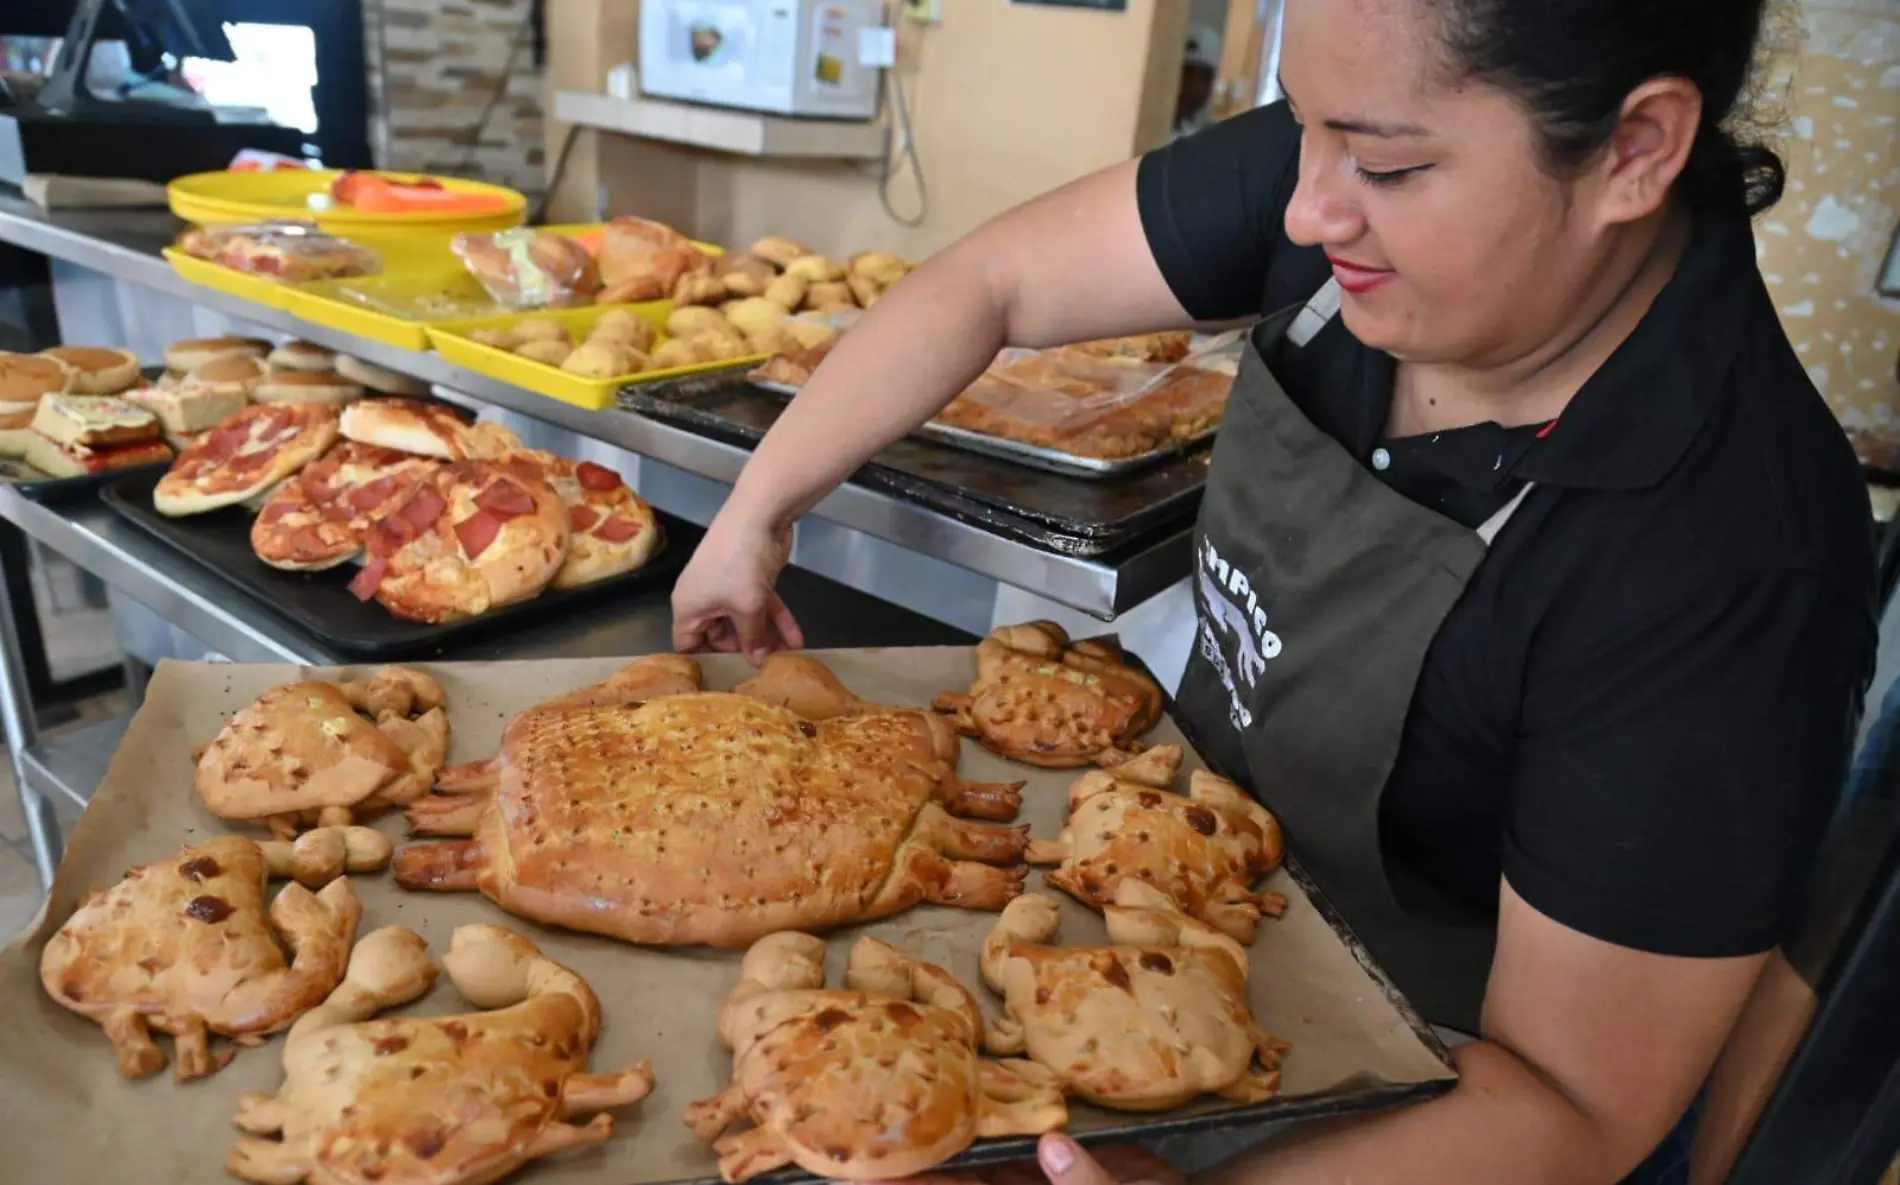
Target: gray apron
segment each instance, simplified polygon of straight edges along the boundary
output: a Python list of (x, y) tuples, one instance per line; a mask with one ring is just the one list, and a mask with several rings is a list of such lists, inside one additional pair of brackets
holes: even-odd
[(1283, 823), (1293, 852), (1419, 1011), (1436, 1023), (1475, 1033), (1495, 936), (1489, 927), (1447, 919), (1448, 911), (1418, 907), (1429, 886), (1404, 885), (1404, 908), (1379, 842), (1380, 803), (1427, 650), (1484, 557), (1489, 542), (1529, 492), (1529, 486), (1476, 532), (1392, 490), (1298, 409), (1269, 368), (1272, 360), (1304, 346), (1337, 314), (1340, 296), (1331, 280), (1309, 302), (1270, 317), (1255, 329), (1220, 428), (1195, 540), (1195, 588), (1199, 628), (1177, 698), (1178, 712), (1205, 757), (1251, 790)]

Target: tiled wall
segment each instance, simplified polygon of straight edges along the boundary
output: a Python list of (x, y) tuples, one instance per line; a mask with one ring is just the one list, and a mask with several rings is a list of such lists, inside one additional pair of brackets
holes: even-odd
[[(542, 77), (533, 67), (532, 40), (523, 33), (530, 0), (365, 0), (364, 13), (373, 106), (372, 144), (380, 164), (390, 169), (465, 174), (537, 194), (544, 186)], [(516, 39), (524, 38), (470, 164), (467, 139), (496, 90)]]
[(1767, 113), (1784, 125), (1779, 147), (1789, 167), (1789, 188), (1781, 203), (1756, 223), (1761, 265), (1787, 330), (1817, 387), (1833, 406), (1865, 460), (1900, 469), (1900, 380), (1895, 379), (1900, 350), (1900, 301), (1878, 299), (1874, 285), (1900, 212), (1900, 17), (1900, 0), (1799, 0), (1800, 42), (1765, 91)]

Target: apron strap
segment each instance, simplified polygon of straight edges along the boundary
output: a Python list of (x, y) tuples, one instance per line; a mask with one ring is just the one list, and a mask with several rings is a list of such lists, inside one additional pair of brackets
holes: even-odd
[(1336, 277), (1330, 279), (1309, 299), (1285, 334), (1287, 342), (1294, 347), (1304, 347), (1337, 315), (1344, 297)]
[(1481, 541), (1488, 547), (1535, 487), (1536, 482), (1526, 482), (1517, 494), (1487, 520), (1477, 528), (1477, 533)]

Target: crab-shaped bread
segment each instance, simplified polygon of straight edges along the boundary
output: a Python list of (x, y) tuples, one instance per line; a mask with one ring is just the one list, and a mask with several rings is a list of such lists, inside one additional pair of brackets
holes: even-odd
[[(958, 1155), (979, 1138), (1038, 1134), (1063, 1127), (1068, 1117), (1060, 1088), (1046, 1071), (1030, 1063), (992, 1061), (979, 1056), (983, 1020), (969, 992), (944, 970), (867, 936), (853, 946), (843, 990), (825, 990), (824, 942), (807, 934), (785, 933), (764, 937), (747, 952), (736, 987), (718, 1018), (718, 1036), (733, 1055), (733, 1075), (722, 1093), (689, 1105), (685, 1120), (700, 1139), (714, 1145), (723, 1179), (736, 1183), (791, 1163), (818, 1176), (845, 1180), (894, 1179), (921, 1172)], [(755, 1125), (738, 1133), (722, 1134), (745, 1118)]]
[[(534, 1159), (610, 1137), (614, 1121), (605, 1111), (644, 1099), (654, 1081), (647, 1063), (618, 1073), (587, 1074), (588, 1057), (601, 1025), (599, 1001), (578, 974), (546, 958), (527, 938), (499, 926), (458, 927), (443, 963), (459, 992), (483, 1011), (458, 1015), (370, 1019), (378, 1011), (411, 1001), (429, 990), (436, 973), (422, 938), (398, 926), (384, 927), (357, 944), (342, 986), (294, 1027), (284, 1046), (285, 1082), (274, 1095), (254, 1094), (241, 1098), (235, 1124), (245, 1132), (226, 1163), (235, 1177), (270, 1185), (488, 1185)], [(577, 1115), (593, 1115), (585, 1125), (567, 1122)]]
[(1248, 965), (1244, 949), (1230, 937), (1178, 911), (1166, 895), (1141, 881), (1125, 880), (1105, 912), (1111, 947), (1063, 948), (1050, 945), (1059, 926), (1056, 900), (1036, 893), (1020, 897), (1006, 909), (984, 944), (980, 963), (985, 982), (1004, 999), (1004, 1015), (988, 1032), (985, 1048), (994, 1055), (1024, 1055), (1054, 1073), (1068, 1092), (1104, 1107), (1141, 1112), (1171, 1109), (1210, 1092), (1240, 1102), (1264, 1102), (1279, 1089), (1279, 1061), (1287, 1048), (1259, 1027), (1248, 1004)]
[[(891, 915), (924, 901), (996, 911), (1021, 892), (1026, 831), (952, 816), (1012, 817), (1020, 800), (1015, 787), (964, 784), (953, 773), (959, 746), (954, 732), (930, 712), (880, 708), (812, 721), (755, 694), (691, 692), (643, 696), (647, 684), (677, 685), (679, 658), (645, 659), (651, 680), (630, 669), (615, 677), (629, 703), (531, 710), (507, 724), (498, 762), (456, 769), (455, 791), (418, 802), (408, 812), (415, 834), (470, 838), (407, 847), (396, 857), (397, 881), (408, 889), (479, 890), (510, 912), (542, 922), (646, 944), (742, 947), (781, 929), (819, 930)], [(770, 692), (771, 664), (749, 686)]]
[[(91, 890), (43, 949), (39, 968), (44, 989), (58, 1004), (102, 1025), (117, 1054), (119, 1073), (135, 1079), (159, 1072), (167, 1058), (149, 1035), (155, 1029), (176, 1038), (176, 1076), (182, 1080), (208, 1076), (230, 1060), (234, 1050), (212, 1051), (212, 1033), (253, 1044), (288, 1025), (323, 999), (342, 978), (362, 908), (341, 872), (379, 869), (390, 860), (390, 842), (372, 829), (320, 828), (291, 843), (226, 836), (185, 848), (167, 861), (132, 868), (114, 888)], [(286, 885), (266, 907), (267, 879), (293, 876), (302, 883)]]
[(283, 837), (305, 826), (356, 823), (427, 794), (446, 757), (451, 732), (440, 684), (426, 672), (387, 666), (367, 680), (306, 680), (273, 688), (233, 716), (197, 759), (195, 785), (206, 806), (221, 818), (262, 823)]
[(1044, 875), (1047, 882), (1099, 911), (1112, 902), (1122, 882), (1134, 878), (1163, 890), (1186, 912), (1244, 943), (1253, 941), (1261, 915), (1280, 916), (1288, 903), (1280, 893), (1255, 892), (1251, 886), (1280, 863), (1285, 848), (1277, 819), (1236, 785), (1208, 771), (1195, 770), (1185, 796), (1171, 791), (1183, 755), (1180, 746), (1163, 744), (1109, 771), (1091, 771), (1077, 780), (1069, 790), (1069, 816), (1057, 842), (1031, 842), (1027, 857), (1032, 864), (1059, 864)]
[(1072, 642), (1059, 625), (1045, 621), (996, 629), (977, 646), (977, 676), (968, 693), (945, 693), (937, 697), (936, 709), (953, 715), (959, 730), (1000, 755), (1039, 767), (1118, 766), (1141, 750), (1140, 737), (1158, 721), (1165, 701), (1161, 688), (1108, 645), (1094, 641)]

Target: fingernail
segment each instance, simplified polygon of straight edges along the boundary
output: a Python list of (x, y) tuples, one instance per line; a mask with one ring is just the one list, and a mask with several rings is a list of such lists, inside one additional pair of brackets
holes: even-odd
[(1074, 1146), (1067, 1138), (1053, 1134), (1044, 1137), (1039, 1148), (1039, 1158), (1049, 1174), (1058, 1176), (1067, 1172), (1075, 1163), (1076, 1153)]

